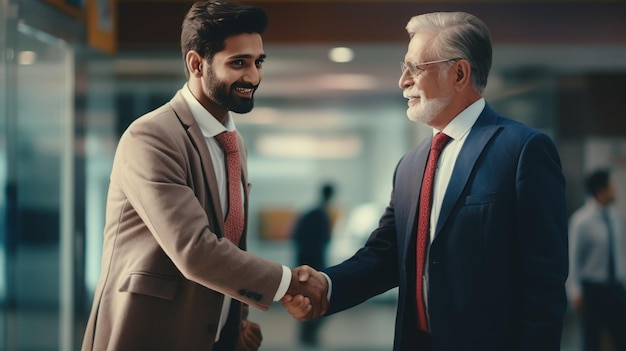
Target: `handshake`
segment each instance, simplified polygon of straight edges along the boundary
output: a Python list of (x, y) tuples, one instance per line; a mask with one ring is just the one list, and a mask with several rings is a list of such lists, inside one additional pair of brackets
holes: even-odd
[(304, 265), (292, 270), (292, 276), (290, 284), (286, 294), (280, 301), (290, 314), (296, 319), (300, 321), (304, 321), (321, 316), (326, 313), (328, 306), (328, 301), (327, 296), (329, 287), (327, 279), (319, 272), (308, 266)]

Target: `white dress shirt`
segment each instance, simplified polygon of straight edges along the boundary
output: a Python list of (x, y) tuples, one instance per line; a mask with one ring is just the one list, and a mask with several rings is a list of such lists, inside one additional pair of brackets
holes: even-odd
[[(231, 114), (229, 112), (224, 126), (202, 106), (193, 95), (189, 89), (186, 83), (181, 91), (183, 97), (186, 102), (199, 126), (207, 144), (212, 160), (219, 191), (222, 213), (226, 216), (228, 204), (228, 197), (227, 190), (228, 188), (224, 154), (215, 136), (223, 132), (236, 130), (235, 124)], [(291, 279), (291, 270), (287, 267), (283, 266), (283, 273), (281, 282), (273, 300), (277, 301), (285, 295), (289, 286)], [(218, 341), (223, 327), (225, 325), (232, 298), (228, 296), (225, 296), (217, 332), (216, 335), (216, 341)], [(243, 184), (242, 185), (242, 198), (244, 193)]]
[[(442, 132), (452, 138), (443, 150), (439, 158), (433, 186), (433, 198), (430, 223), (430, 237), (431, 241), (434, 239), (435, 231), (444, 196), (449, 183), (456, 160), (465, 141), (472, 127), (485, 107), (485, 101), (482, 97), (464, 110), (447, 125)], [(439, 130), (433, 129), (433, 135), (438, 134)]]
[(609, 235), (607, 224), (603, 217), (602, 212), (607, 211), (612, 225), (613, 241), (612, 247), (614, 259), (616, 280), (623, 284), (625, 279), (623, 250), (624, 246), (624, 222), (617, 209), (612, 206), (604, 207), (593, 198), (588, 198), (583, 206), (575, 211), (572, 215), (569, 222), (570, 247), (570, 269), (566, 287), (571, 299), (581, 296), (583, 282), (599, 284), (607, 283), (608, 279)]

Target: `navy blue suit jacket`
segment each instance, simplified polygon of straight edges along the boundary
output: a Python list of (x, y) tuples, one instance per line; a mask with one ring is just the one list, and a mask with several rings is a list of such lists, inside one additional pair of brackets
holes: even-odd
[(415, 317), (415, 250), (416, 216), (420, 187), (431, 140), (425, 140), (402, 158), (396, 168), (391, 199), (376, 229), (363, 247), (353, 257), (338, 265), (324, 270), (332, 280), (332, 292), (328, 315), (351, 307), (399, 285), (399, 295), (394, 344), (394, 350), (425, 350), (426, 338), (432, 340), (432, 349), (438, 351), (508, 351), (523, 350), (528, 351), (559, 350), (563, 318), (566, 306), (565, 283), (568, 271), (567, 222), (565, 199), (565, 183), (555, 145), (545, 133), (498, 115), (487, 105), (472, 128), (458, 156), (443, 202), (429, 256), (429, 290), (430, 339), (417, 332)]

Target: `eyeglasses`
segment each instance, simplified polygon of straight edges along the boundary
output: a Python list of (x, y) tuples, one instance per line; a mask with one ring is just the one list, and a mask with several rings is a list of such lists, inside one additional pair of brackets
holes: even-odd
[(401, 72), (404, 73), (408, 69), (411, 75), (415, 77), (421, 73), (426, 70), (427, 66), (433, 64), (459, 60), (462, 58), (454, 58), (450, 59), (444, 59), (432, 61), (421, 63), (401, 62)]

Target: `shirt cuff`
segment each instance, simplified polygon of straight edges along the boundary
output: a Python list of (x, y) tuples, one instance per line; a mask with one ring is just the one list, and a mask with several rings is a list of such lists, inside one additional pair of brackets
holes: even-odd
[(283, 267), (283, 272), (282, 276), (281, 281), (274, 297), (273, 301), (279, 301), (286, 293), (288, 289), (291, 282), (292, 274), (291, 269), (285, 266), (281, 266)]
[(329, 276), (325, 273), (320, 271), (320, 275), (321, 273), (326, 279), (328, 283), (328, 288), (327, 299), (330, 303), (330, 299), (332, 291), (332, 281)]

